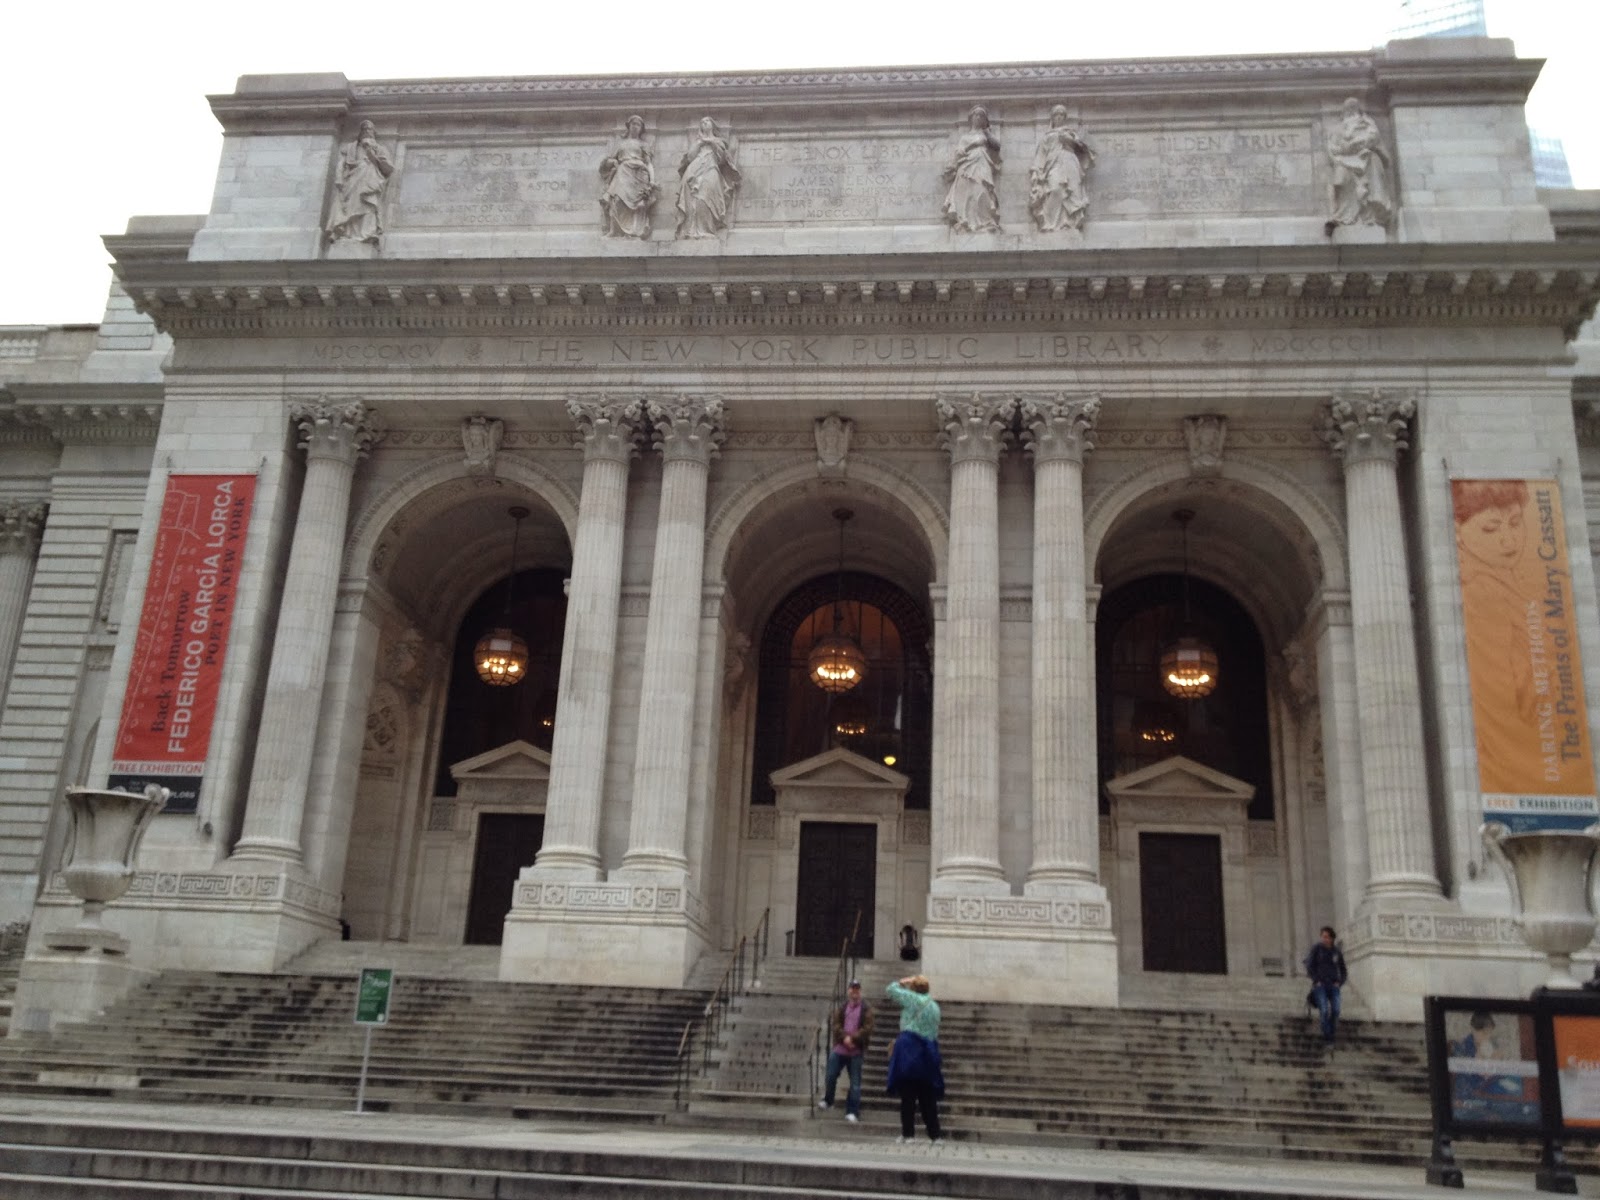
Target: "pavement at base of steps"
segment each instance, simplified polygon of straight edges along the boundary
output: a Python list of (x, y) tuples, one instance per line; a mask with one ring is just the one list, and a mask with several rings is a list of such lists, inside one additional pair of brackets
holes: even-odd
[[(1451, 1197), (1508, 1197), (1546, 1195), (1534, 1188), (1536, 1145), (1504, 1143), (1509, 1169), (1490, 1171), (1466, 1165), (1463, 1190), (1427, 1185), (1420, 1168), (1315, 1161), (1215, 1158), (1201, 1155), (1083, 1149), (963, 1140), (958, 1129), (942, 1144), (932, 1145), (921, 1132), (912, 1144), (898, 1143), (898, 1125), (889, 1120), (846, 1124), (841, 1115), (820, 1114), (817, 1122), (840, 1121), (840, 1137), (831, 1140), (812, 1122), (804, 1122), (805, 1136), (742, 1133), (714, 1128), (579, 1124), (548, 1120), (471, 1119), (413, 1114), (367, 1113), (281, 1106), (254, 1107), (236, 1112), (198, 1105), (54, 1099), (0, 1095), (0, 1118), (58, 1125), (65, 1123), (255, 1135), (314, 1136), (464, 1147), (647, 1155), (701, 1161), (709, 1159), (836, 1167), (857, 1163), (866, 1166), (1108, 1184), (1136, 1189), (1189, 1189), (1194, 1194), (1360, 1200), (1447, 1200)], [(1580, 1176), (1579, 1194), (1600, 1195), (1600, 1180)]]

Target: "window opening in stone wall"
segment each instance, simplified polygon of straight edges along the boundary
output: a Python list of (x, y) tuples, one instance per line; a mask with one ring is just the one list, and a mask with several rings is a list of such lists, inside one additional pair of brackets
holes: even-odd
[[(931, 667), (926, 649), (932, 633), (926, 616), (904, 592), (877, 577), (849, 571), (813, 579), (790, 594), (770, 619), (761, 641), (752, 804), (772, 804), (776, 799), (768, 777), (772, 771), (838, 746), (907, 775), (910, 779), (906, 808), (927, 808), (931, 751)], [(841, 596), (841, 628), (857, 641), (868, 659), (862, 682), (846, 693), (826, 693), (811, 679), (808, 658), (817, 640), (833, 631), (836, 589)]]
[[(566, 610), (564, 590), (565, 571), (541, 568), (517, 572), (514, 591), (509, 576), (480, 594), (459, 625), (452, 655), (450, 683), (435, 779), (435, 795), (454, 796), (457, 790), (448, 766), (519, 738), (548, 752), (552, 745)], [(478, 677), (472, 650), (484, 627), (505, 622), (528, 642), (529, 658), (524, 682), (513, 688), (490, 687)], [(508, 591), (514, 596), (509, 615), (505, 608)]]
[(1190, 625), (1215, 648), (1223, 665), (1216, 690), (1207, 697), (1179, 700), (1165, 693), (1158, 669), (1160, 653), (1182, 621), (1182, 576), (1174, 574), (1145, 577), (1109, 592), (1098, 606), (1096, 622), (1098, 759), (1104, 811), (1103, 783), (1178, 754), (1256, 786), (1248, 816), (1256, 820), (1271, 820), (1274, 811), (1264, 649), (1252, 619), (1232, 596), (1212, 583), (1190, 576)]

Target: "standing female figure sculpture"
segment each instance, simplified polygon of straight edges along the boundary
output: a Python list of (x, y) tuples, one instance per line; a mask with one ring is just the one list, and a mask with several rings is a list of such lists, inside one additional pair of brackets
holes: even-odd
[(634, 115), (627, 119), (624, 133), (598, 168), (605, 185), (599, 203), (602, 210), (603, 234), (613, 236), (646, 239), (650, 237), (653, 206), (659, 194), (651, 152), (644, 140), (645, 123), (642, 117)]
[(961, 137), (953, 157), (943, 174), (949, 186), (943, 205), (944, 218), (959, 232), (999, 231), (996, 175), (1000, 160), (1000, 144), (991, 131), (987, 110), (977, 105), (968, 112), (969, 128)]
[(1341, 122), (1327, 135), (1327, 151), (1333, 167), (1331, 186), (1333, 212), (1329, 224), (1388, 226), (1393, 214), (1394, 200), (1390, 178), (1390, 165), (1378, 126), (1363, 110), (1358, 99), (1350, 98), (1343, 102)]
[(737, 145), (719, 135), (715, 121), (709, 116), (701, 119), (693, 143), (681, 159), (679, 173), (681, 182), (676, 204), (679, 215), (676, 236), (680, 238), (712, 238), (728, 227), (732, 198), (742, 179), (735, 161)]
[(371, 120), (362, 120), (357, 139), (345, 147), (341, 155), (330, 214), (326, 227), (326, 239), (330, 242), (349, 240), (376, 243), (383, 233), (381, 202), (394, 168), (393, 160), (377, 139), (375, 127)]
[(1078, 130), (1070, 125), (1066, 106), (1056, 105), (1051, 109), (1051, 126), (1039, 143), (1029, 172), (1029, 207), (1039, 231), (1081, 230), (1088, 210), (1088, 199), (1085, 183), (1086, 175), (1094, 162), (1094, 156)]

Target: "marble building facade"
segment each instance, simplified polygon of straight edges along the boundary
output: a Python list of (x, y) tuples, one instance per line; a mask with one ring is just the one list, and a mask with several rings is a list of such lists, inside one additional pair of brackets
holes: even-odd
[[(1600, 295), (1600, 197), (1535, 190), (1522, 106), (1539, 68), (1494, 39), (1450, 39), (1329, 55), (672, 77), (347, 82), (342, 76), (248, 76), (211, 103), (225, 134), (216, 193), (203, 217), (137, 217), (108, 241), (118, 281), (98, 329), (0, 329), (0, 921), (30, 920), (35, 938), (76, 915), (59, 881), (62, 786), (111, 779), (169, 480), (182, 475), (249, 477), (254, 493), (197, 800), (155, 820), (131, 892), (106, 915), (145, 965), (271, 971), (348, 920), (355, 936), (457, 944), (470, 935), (495, 819), (539, 818), (537, 861), (519, 863), (495, 931), (503, 978), (676, 986), (770, 911), (777, 934), (804, 928), (828, 829), (864, 849), (849, 870), (872, 878), (863, 918), (879, 958), (910, 923), (943, 995), (1107, 1004), (1154, 962), (1151, 937), (1217, 938), (1223, 974), (1291, 976), (1319, 924), (1339, 926), (1358, 995), (1377, 1015), (1414, 1019), (1425, 991), (1515, 993), (1539, 977), (1476, 833), (1482, 817), (1449, 480), (1556, 478), (1564, 507), (1591, 735), (1600, 705), (1600, 636), (1591, 545), (1600, 532), (1600, 445), (1570, 345)], [(1220, 671), (1251, 674), (1251, 710), (1212, 708), (1243, 764), (1230, 771), (1202, 753), (1123, 753), (1121, 737), (1166, 737), (1174, 710), (1120, 704), (1109, 613), (1132, 621), (1144, 581), (1188, 579), (1241, 640)], [(847, 584), (856, 610), (888, 613), (908, 682), (886, 710), (902, 760), (859, 734), (804, 745), (776, 719), (787, 640)], [(457, 704), (461, 655), (513, 566), (551, 583), (551, 700), (519, 734), (481, 745)], [(1191, 931), (1177, 861), (1152, 858), (1155, 846), (1206, 847), (1216, 895)]]

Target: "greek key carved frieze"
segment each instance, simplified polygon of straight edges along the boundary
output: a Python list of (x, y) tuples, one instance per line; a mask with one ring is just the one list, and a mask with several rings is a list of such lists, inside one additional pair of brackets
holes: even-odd
[(929, 914), (931, 923), (1008, 928), (1046, 932), (1071, 929), (1106, 929), (1110, 927), (1109, 903), (1092, 900), (1054, 900), (1025, 897), (933, 896), (930, 900)]

